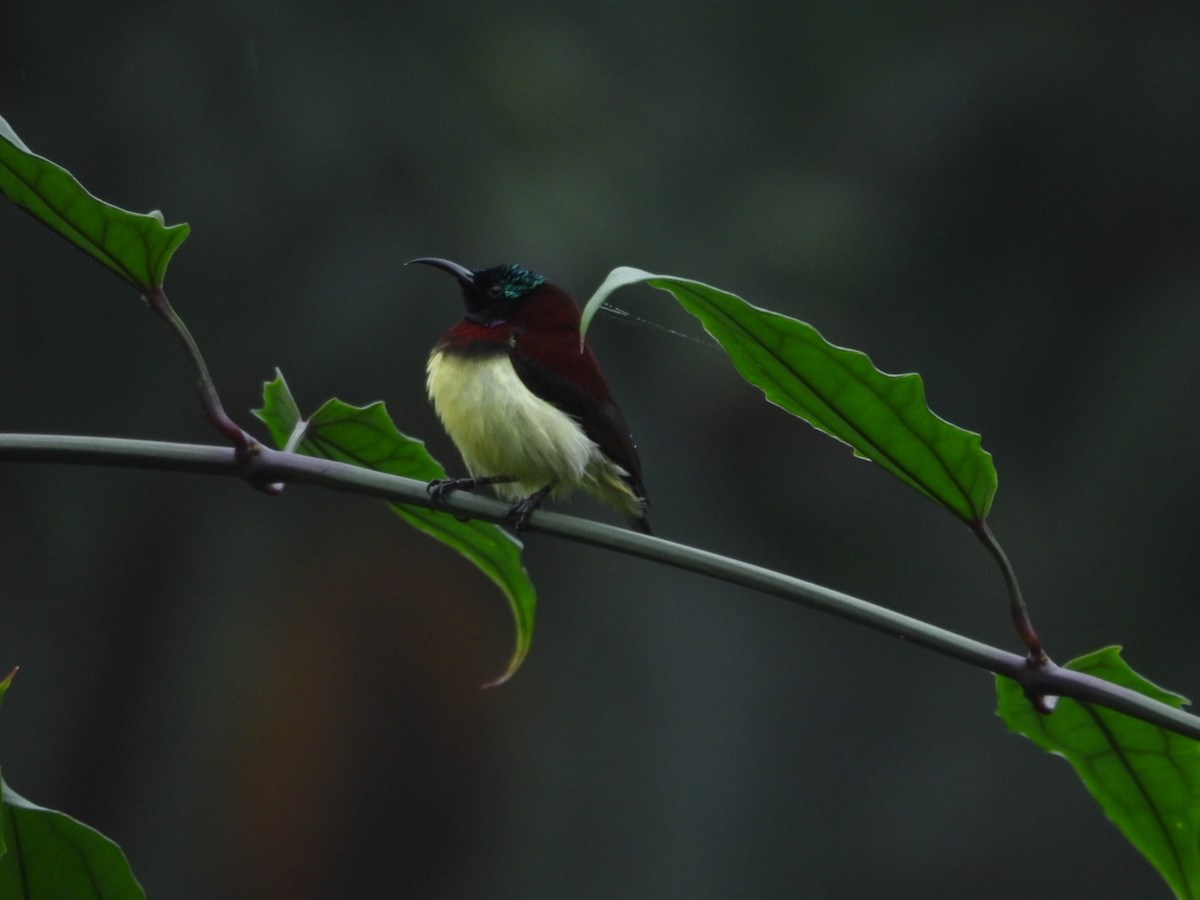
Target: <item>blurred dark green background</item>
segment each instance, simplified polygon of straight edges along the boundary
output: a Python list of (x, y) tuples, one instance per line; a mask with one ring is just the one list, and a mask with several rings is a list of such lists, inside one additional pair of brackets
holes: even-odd
[[(531, 265), (585, 298), (613, 266), (626, 264), (704, 280), (815, 324), (833, 341), (866, 350), (885, 371), (921, 371), (936, 412), (982, 434), (1001, 475), (991, 523), (1017, 566), (1042, 635), (1058, 660), (1116, 641), (1141, 673), (1183, 693), (1197, 693), (1197, 329), (1200, 323), (1200, 11), (1196, 3), (581, 3), (44, 3), (0, 7), (0, 112), (28, 143), (113, 203), (190, 222), (193, 232), (170, 267), (167, 290), (204, 349), (228, 408), (249, 428), (262, 384), (280, 366), (306, 409), (333, 395), (358, 404), (383, 398), (399, 425), (461, 470), (423, 395), (424, 355), (460, 308), (449, 280), (400, 265), (418, 255)], [(691, 576), (535, 535), (526, 555), (542, 601), (532, 656), (510, 685), (479, 691), (507, 660), (512, 632), (504, 600), (466, 564), (406, 528), (380, 504), (297, 487), (272, 500), (230, 480), (9, 464), (0, 469), (0, 668), (23, 667), (0, 718), (0, 760), (14, 788), (112, 834), (154, 898), (853, 897), (1166, 896), (1166, 888), (1094, 807), (1067, 767), (1003, 731), (989, 676), (835, 619)], [(659, 534), (813, 579), (1015, 650), (999, 575), (969, 532), (906, 488), (765, 403), (710, 349), (605, 319), (592, 337), (639, 441)], [(0, 208), (0, 429), (211, 441), (178, 347), (125, 285), (12, 207)], [(663, 295), (641, 288), (615, 298), (637, 314), (697, 333)], [(583, 500), (570, 510), (608, 517)]]

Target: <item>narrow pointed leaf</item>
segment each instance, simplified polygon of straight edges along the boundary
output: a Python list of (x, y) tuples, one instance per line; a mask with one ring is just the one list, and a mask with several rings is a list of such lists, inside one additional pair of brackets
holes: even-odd
[(284, 447), (302, 419), (299, 409), (280, 371), (277, 368), (275, 379), (264, 384), (264, 404), (262, 408), (252, 412), (267, 426), (273, 440), (278, 447)]
[(188, 234), (189, 226), (182, 223), (167, 227), (160, 212), (134, 213), (109, 204), (93, 196), (67, 171), (53, 162), (30, 151), (4, 119), (0, 118), (0, 191), (14, 203), (143, 292), (162, 285), (169, 259)]
[(753, 306), (737, 296), (696, 281), (624, 267), (614, 269), (584, 308), (582, 331), (606, 299), (617, 288), (641, 282), (670, 293), (722, 345), (742, 377), (762, 390), (768, 400), (850, 446), (856, 455), (872, 461), (969, 524), (986, 518), (996, 487), (996, 475), (990, 454), (982, 449), (979, 435), (959, 428), (933, 414), (926, 403), (923, 384), (918, 374), (891, 375), (878, 370), (864, 353), (832, 345), (807, 323)]
[[(1040, 715), (1031, 706), (1017, 682), (997, 676), (998, 713), (1012, 732), (1020, 733), (1045, 750), (1066, 759), (1108, 817), (1155, 868), (1179, 898), (1200, 898), (1200, 742), (1096, 705), (1060, 697), (1052, 715)], [(1163, 689), (1138, 675), (1120, 658), (1120, 647), (1108, 647), (1069, 662), (1066, 667), (1118, 684), (1178, 708), (1185, 704), (1185, 698)]]
[[(427, 452), (423, 443), (398, 432), (381, 401), (359, 408), (335, 399), (324, 403), (304, 426), (303, 437), (295, 449), (302, 454), (357, 465), (377, 471), (427, 481), (445, 477), (445, 470)], [(506, 670), (488, 686), (501, 684), (516, 672), (530, 649), (537, 595), (520, 561), (521, 543), (504, 530), (489, 523), (472, 520), (464, 522), (447, 513), (405, 504), (389, 504), (398, 515), (420, 530), (445, 543), (470, 560), (505, 593), (514, 617), (517, 643)], [(283, 447), (301, 422), (297, 406), (280, 374), (264, 388), (264, 407), (254, 413), (266, 423), (277, 445)]]

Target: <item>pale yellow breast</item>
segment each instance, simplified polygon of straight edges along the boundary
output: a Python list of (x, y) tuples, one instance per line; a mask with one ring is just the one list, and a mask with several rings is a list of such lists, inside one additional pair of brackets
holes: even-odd
[(594, 467), (602, 455), (575, 420), (531, 392), (520, 379), (506, 353), (472, 356), (435, 351), (427, 364), (427, 389), (436, 411), (473, 477), (505, 475), (518, 479), (516, 485), (496, 485), (496, 493), (509, 499), (520, 499), (554, 482), (556, 495), (563, 494), (580, 485), (590, 465)]

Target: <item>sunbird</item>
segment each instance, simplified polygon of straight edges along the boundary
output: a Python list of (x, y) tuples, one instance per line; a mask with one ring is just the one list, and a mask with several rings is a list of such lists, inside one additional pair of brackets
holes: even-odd
[(580, 307), (565, 290), (525, 267), (509, 263), (475, 271), (440, 257), (410, 260), (451, 273), (461, 287), (466, 313), (438, 340), (427, 362), (427, 390), (438, 417), (463, 458), (470, 477), (431, 481), (428, 489), (436, 501), (453, 491), (489, 486), (500, 498), (514, 502), (506, 520), (519, 532), (546, 497), (561, 498), (580, 487), (617, 509), (636, 530), (651, 534), (640, 460), (628, 426), (588, 343), (580, 341)]

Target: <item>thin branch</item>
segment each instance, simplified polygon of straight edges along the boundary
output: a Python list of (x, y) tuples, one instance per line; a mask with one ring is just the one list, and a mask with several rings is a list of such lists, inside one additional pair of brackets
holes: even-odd
[[(843, 618), (1014, 680), (1031, 696), (1064, 696), (1101, 705), (1194, 739), (1200, 739), (1200, 718), (1120, 686), (1054, 664), (1032, 665), (1026, 657), (990, 646), (923, 621), (822, 586), (713, 553), (624, 529), (552, 512), (538, 511), (529, 520), (529, 531), (545, 533), (639, 557), (760, 591)], [(279, 482), (306, 483), (395, 502), (428, 507), (432, 502), (423, 482), (335, 462), (271, 450), (260, 445), (247, 459), (224, 447), (94, 437), (0, 434), (0, 461), (81, 464), (167, 470), (239, 477), (256, 484)], [(440, 502), (446, 512), (498, 523), (504, 523), (510, 507), (495, 500), (458, 492)]]

